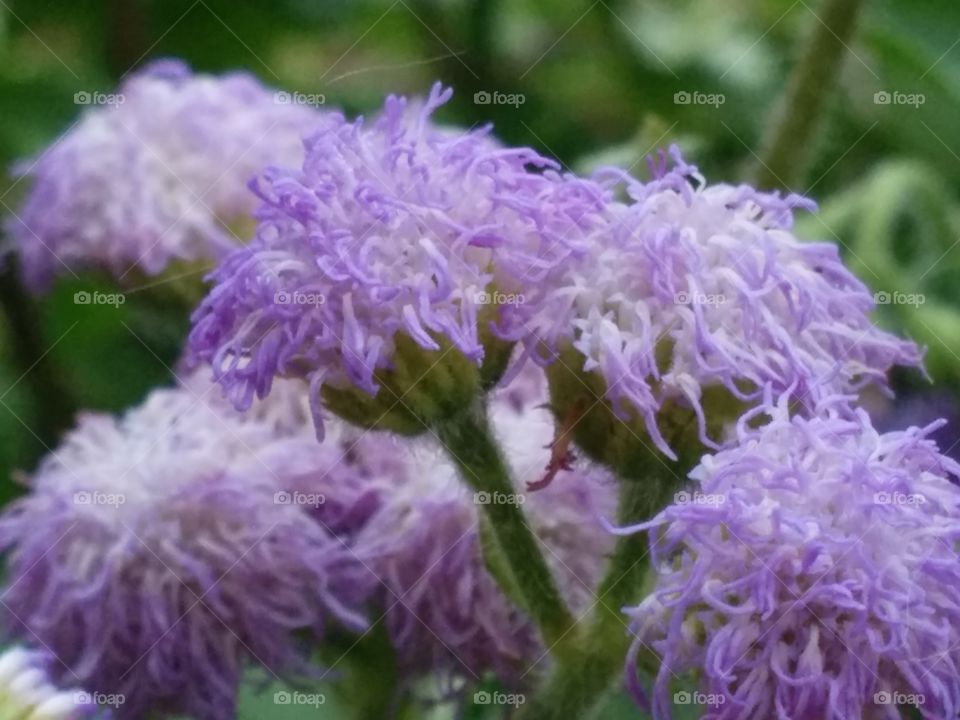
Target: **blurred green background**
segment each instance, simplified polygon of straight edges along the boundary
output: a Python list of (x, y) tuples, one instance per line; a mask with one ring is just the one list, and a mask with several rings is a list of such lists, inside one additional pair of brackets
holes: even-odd
[[(741, 181), (757, 166), (762, 144), (804, 38), (823, 23), (816, 0), (398, 0), (394, 2), (294, 0), (237, 3), (226, 0), (1, 0), (0, 10), (0, 151), (4, 167), (40, 151), (77, 118), (74, 92), (111, 89), (125, 73), (153, 57), (179, 56), (201, 71), (250, 70), (271, 86), (325, 95), (327, 106), (353, 113), (374, 110), (387, 92), (422, 94), (436, 78), (455, 87), (455, 96), (441, 118), (467, 127), (489, 121), (507, 143), (529, 145), (579, 171), (612, 161), (642, 173), (645, 154), (675, 141), (712, 181)], [(917, 375), (896, 378), (901, 405), (870, 401), (881, 419), (900, 424), (953, 413), (960, 362), (960, 255), (957, 219), (960, 179), (960, 4), (946, 0), (869, 0), (824, 93), (814, 139), (797, 139), (804, 163), (790, 169), (789, 188), (817, 199), (821, 212), (799, 224), (803, 237), (838, 243), (861, 280), (880, 294), (879, 322), (925, 344), (935, 390)], [(8, 274), (4, 279), (0, 379), (0, 474), (5, 498), (16, 492), (15, 470), (29, 471), (70, 420), (73, 407), (116, 411), (135, 403), (152, 387), (168, 380), (187, 326), (186, 309), (152, 302), (149, 291), (132, 294), (124, 307), (74, 305), (75, 283), (61, 282), (48, 297), (24, 297)], [(6, 179), (0, 189), (0, 212), (15, 211), (25, 188)], [(522, 97), (522, 103), (483, 103), (483, 92)], [(951, 450), (958, 434), (949, 427), (940, 438)], [(922, 296), (922, 302), (897, 302), (898, 292)]]

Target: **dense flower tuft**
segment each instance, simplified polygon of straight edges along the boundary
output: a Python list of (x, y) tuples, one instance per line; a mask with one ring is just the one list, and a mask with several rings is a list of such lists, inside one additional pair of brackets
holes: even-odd
[[(0, 519), (0, 547), (11, 552), (1, 598), (16, 637), (51, 649), (63, 663), (63, 679), (79, 679), (92, 691), (125, 695), (118, 717), (140, 718), (147, 708), (212, 720), (233, 718), (235, 686), (245, 666), (263, 664), (274, 673), (305, 671), (309, 662), (293, 632), (319, 634), (331, 620), (352, 629), (366, 628), (361, 605), (376, 587), (376, 579), (330, 526), (347, 524), (352, 514), (373, 512), (364, 496), (366, 481), (343, 460), (342, 447), (334, 442), (322, 447), (302, 419), (303, 386), (281, 387), (269, 401), (241, 417), (208, 385), (204, 393), (194, 392), (194, 380), (186, 388), (156, 390), (141, 406), (118, 418), (88, 413), (32, 477), (30, 494), (12, 504)], [(340, 488), (336, 502), (326, 503), (333, 487)]]
[(131, 75), (113, 94), (78, 93), (78, 102), (89, 105), (75, 124), (36, 158), (22, 163), (16, 172), (31, 184), (25, 201), (10, 220), (7, 228), (19, 255), (26, 282), (35, 289), (43, 289), (53, 277), (95, 267), (124, 279), (132, 270), (155, 276), (175, 261), (209, 261), (219, 258), (239, 243), (236, 234), (256, 203), (246, 182), (269, 163), (296, 163), (302, 156), (302, 138), (321, 115), (309, 107), (282, 101), (288, 96), (265, 87), (247, 73), (233, 73), (219, 77), (192, 73), (183, 63), (167, 60), (154, 63)]
[[(671, 400), (686, 404), (697, 414), (702, 443), (714, 446), (708, 434), (704, 395), (712, 387), (726, 388), (732, 404), (755, 405), (767, 387), (777, 394), (788, 391), (808, 408), (827, 396), (855, 391), (867, 383), (885, 384), (885, 373), (893, 364), (919, 365), (921, 356), (914, 345), (876, 329), (868, 315), (874, 304), (870, 293), (843, 265), (834, 244), (801, 242), (790, 231), (794, 210), (811, 210), (814, 204), (800, 197), (760, 192), (748, 186), (710, 185), (673, 147), (670, 151), (673, 168), (664, 153), (652, 164), (653, 180), (645, 184), (616, 169), (601, 171), (594, 179), (607, 195), (568, 237), (570, 261), (556, 264), (542, 297), (524, 307), (525, 313), (507, 317), (515, 323), (502, 329), (506, 336), (526, 342), (529, 351), (551, 362), (557, 349), (573, 346), (570, 370), (596, 372), (604, 379), (606, 397), (618, 413), (634, 412), (645, 420), (648, 433), (662, 451), (673, 454), (657, 423), (657, 412)], [(629, 199), (625, 203), (617, 198), (624, 190)]]
[(431, 116), (452, 94), (436, 84), (423, 104), (390, 95), (381, 113), (370, 122), (329, 114), (309, 141), (303, 169), (269, 169), (255, 187), (262, 200), (256, 241), (228, 257), (213, 275), (215, 286), (195, 314), (191, 345), (194, 355), (209, 362), (240, 408), (268, 392), (275, 375), (295, 375), (338, 388), (355, 387), (373, 396), (380, 387), (378, 373), (395, 368), (399, 335), (425, 351), (455, 350), (477, 365), (488, 352), (484, 342), (490, 321), (515, 307), (528, 279), (558, 260), (547, 248), (560, 245), (552, 236), (567, 219), (555, 221), (540, 198), (556, 185), (554, 172), (533, 172), (553, 165), (530, 150), (501, 148), (488, 136), (488, 129), (454, 130), (433, 125)]
[(660, 657), (653, 695), (654, 718), (670, 718), (674, 678), (695, 671), (706, 717), (718, 720), (749, 717), (842, 720), (849, 718), (899, 718), (897, 704), (918, 706), (923, 718), (952, 720), (960, 710), (960, 556), (960, 489), (956, 484), (960, 467), (925, 437), (937, 426), (883, 434), (877, 433), (861, 410), (851, 418), (825, 408), (816, 419), (788, 418), (785, 399), (761, 430), (739, 426), (739, 445), (705, 458), (692, 475), (697, 485), (647, 524), (626, 530), (649, 529), (657, 578), (653, 592), (637, 607), (628, 610), (636, 638), (627, 667), (628, 680), (640, 696), (634, 663), (647, 657), (649, 647)]

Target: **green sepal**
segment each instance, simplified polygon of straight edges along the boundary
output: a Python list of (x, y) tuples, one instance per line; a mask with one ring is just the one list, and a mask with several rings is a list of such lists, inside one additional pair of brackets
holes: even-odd
[(395, 350), (390, 368), (376, 372), (373, 377), (379, 388), (374, 396), (352, 386), (340, 388), (325, 384), (320, 389), (323, 404), (333, 413), (353, 424), (367, 429), (386, 430), (409, 436), (425, 433), (429, 428), (446, 422), (459, 414), (474, 401), (480, 390), (480, 373), (476, 365), (448, 343), (437, 341), (442, 346), (436, 351), (423, 348), (407, 335), (398, 333), (395, 337)]

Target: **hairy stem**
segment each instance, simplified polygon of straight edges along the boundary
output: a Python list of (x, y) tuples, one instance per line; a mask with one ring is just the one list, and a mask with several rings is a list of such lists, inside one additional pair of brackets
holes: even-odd
[(801, 179), (813, 141), (813, 134), (829, 89), (837, 78), (864, 0), (822, 0), (811, 20), (810, 32), (801, 47), (786, 88), (762, 143), (758, 161), (754, 167), (753, 179), (759, 188), (785, 188)]
[[(598, 586), (596, 603), (591, 614), (579, 623), (576, 631), (570, 637), (571, 651), (558, 654), (552, 673), (521, 715), (522, 720), (557, 720), (570, 717), (589, 718), (620, 676), (630, 643), (630, 637), (622, 609), (640, 599), (649, 566), (647, 533), (640, 532), (619, 537), (610, 557), (606, 573)], [(621, 472), (618, 523), (622, 525), (634, 524), (650, 517), (658, 511), (679, 483), (675, 468), (649, 456), (646, 462), (639, 464), (631, 463), (629, 470)], [(644, 478), (637, 477), (640, 468)]]
[(483, 407), (476, 405), (436, 428), (437, 435), (466, 483), (484, 500), (483, 505), (490, 528), (511, 576), (512, 586), (503, 590), (510, 596), (517, 595), (539, 628), (548, 647), (553, 645), (568, 632), (574, 621), (556, 586), (533, 533), (518, 503), (514, 502), (517, 492), (496, 441), (493, 437)]

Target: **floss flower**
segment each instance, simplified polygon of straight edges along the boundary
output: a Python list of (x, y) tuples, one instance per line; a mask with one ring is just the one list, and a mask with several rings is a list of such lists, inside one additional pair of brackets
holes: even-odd
[[(566, 473), (544, 490), (525, 494), (521, 488), (523, 481), (538, 478), (549, 460), (553, 426), (547, 410), (503, 393), (493, 400), (491, 414), (519, 487), (512, 496), (468, 492), (451, 462), (437, 448), (417, 442), (410, 450), (404, 473), (384, 494), (381, 508), (357, 540), (357, 547), (383, 582), (387, 625), (404, 674), (410, 680), (431, 669), (444, 677), (476, 682), (489, 672), (510, 687), (520, 686), (537, 675), (538, 663), (546, 663), (546, 652), (528, 615), (502, 591), (483, 556), (482, 543), (492, 540), (480, 530), (484, 503), (521, 503), (567, 599), (576, 613), (585, 613), (595, 600), (592, 593), (613, 541), (598, 518), (611, 510), (616, 493), (612, 478), (600, 468), (578, 468)], [(538, 396), (545, 397), (543, 382), (526, 373), (520, 381), (529, 391), (539, 384)]]
[[(212, 363), (217, 377), (240, 408), (268, 392), (274, 376), (292, 375), (309, 378), (316, 394), (350, 420), (413, 434), (423, 431), (424, 422), (463, 408), (481, 384), (495, 380), (509, 356), (489, 331), (489, 323), (523, 301), (524, 277), (544, 270), (546, 238), (566, 221), (552, 222), (538, 198), (553, 181), (530, 170), (552, 165), (529, 149), (500, 148), (484, 130), (461, 131), (433, 126), (430, 115), (452, 95), (437, 84), (422, 105), (391, 95), (372, 123), (328, 114), (308, 141), (306, 159), (301, 170), (271, 168), (254, 187), (262, 200), (256, 241), (228, 257), (212, 275), (215, 286), (195, 314), (190, 343), (195, 357)], [(485, 378), (477, 378), (476, 366), (483, 362)]]
[[(724, 424), (759, 401), (768, 387), (776, 394), (788, 391), (806, 408), (831, 394), (855, 392), (867, 383), (885, 384), (885, 373), (893, 364), (919, 365), (921, 356), (914, 345), (876, 329), (868, 315), (874, 304), (870, 293), (843, 265), (834, 244), (800, 242), (790, 230), (795, 209), (811, 210), (814, 204), (800, 197), (762, 193), (748, 186), (710, 185), (673, 147), (670, 151), (675, 167), (668, 169), (665, 155), (653, 166), (654, 180), (644, 184), (617, 170), (603, 171), (595, 179), (607, 192), (571, 235), (571, 261), (555, 265), (549, 285), (537, 302), (525, 305), (526, 316), (512, 316), (515, 326), (502, 328), (507, 337), (521, 340), (547, 363), (560, 353), (550, 372), (559, 404), (593, 406), (596, 396), (605, 398), (622, 420), (638, 416), (657, 447), (672, 458), (677, 429), (668, 416), (674, 407), (682, 408), (699, 429), (698, 442), (712, 447)], [(583, 422), (580, 429), (609, 436), (609, 428), (600, 422)], [(615, 200), (614, 190), (626, 189), (628, 202)], [(594, 392), (584, 395), (584, 372)]]
[[(278, 388), (273, 409), (258, 405), (244, 418), (221, 400), (207, 405), (202, 395), (185, 389), (160, 389), (120, 419), (88, 413), (32, 477), (30, 494), (12, 504), (0, 520), (0, 547), (11, 552), (1, 599), (17, 636), (50, 648), (76, 678), (93, 690), (124, 695), (127, 701), (116, 712), (121, 717), (140, 718), (147, 708), (212, 720), (234, 718), (234, 694), (240, 674), (247, 665), (263, 664), (274, 673), (304, 671), (308, 661), (293, 632), (320, 634), (331, 620), (354, 630), (367, 626), (357, 609), (375, 587), (376, 579), (317, 518), (325, 503), (326, 475), (356, 487), (335, 446), (319, 446), (307, 424), (294, 434), (289, 429), (303, 410), (288, 393), (302, 393), (302, 386)], [(327, 514), (340, 519), (347, 509), (333, 504)]]
[(131, 75), (113, 95), (78, 93), (79, 102), (91, 104), (72, 127), (41, 154), (17, 167), (18, 175), (31, 184), (25, 201), (10, 220), (7, 228), (19, 255), (26, 282), (34, 289), (43, 289), (53, 277), (95, 267), (124, 279), (133, 269), (151, 276), (162, 272), (173, 262), (215, 261), (239, 243), (233, 227), (240, 232), (256, 201), (247, 187), (248, 180), (270, 162), (295, 163), (302, 157), (302, 137), (320, 117), (312, 108), (289, 103), (289, 96), (269, 90), (247, 73), (232, 73), (219, 77), (192, 73), (185, 64), (169, 60), (154, 63)]
[(739, 445), (705, 458), (692, 474), (697, 489), (681, 496), (649, 523), (625, 531), (649, 527), (656, 580), (652, 593), (637, 607), (628, 610), (636, 637), (627, 668), (628, 681), (639, 695), (634, 664), (650, 647), (661, 658), (652, 696), (655, 719), (671, 717), (671, 680), (695, 670), (708, 718), (793, 718), (797, 719), (900, 718), (897, 705), (917, 705), (923, 718), (950, 720), (960, 711), (960, 488), (955, 484), (960, 468), (925, 437), (939, 425), (879, 435), (862, 411), (847, 419), (830, 410), (817, 419), (788, 418), (785, 400), (760, 431), (739, 424)]
[(50, 682), (46, 668), (51, 664), (51, 658), (45, 653), (14, 646), (0, 653), (0, 716), (7, 720), (80, 720), (84, 718), (104, 717), (103, 713), (98, 712), (92, 695), (81, 690), (60, 690)]

